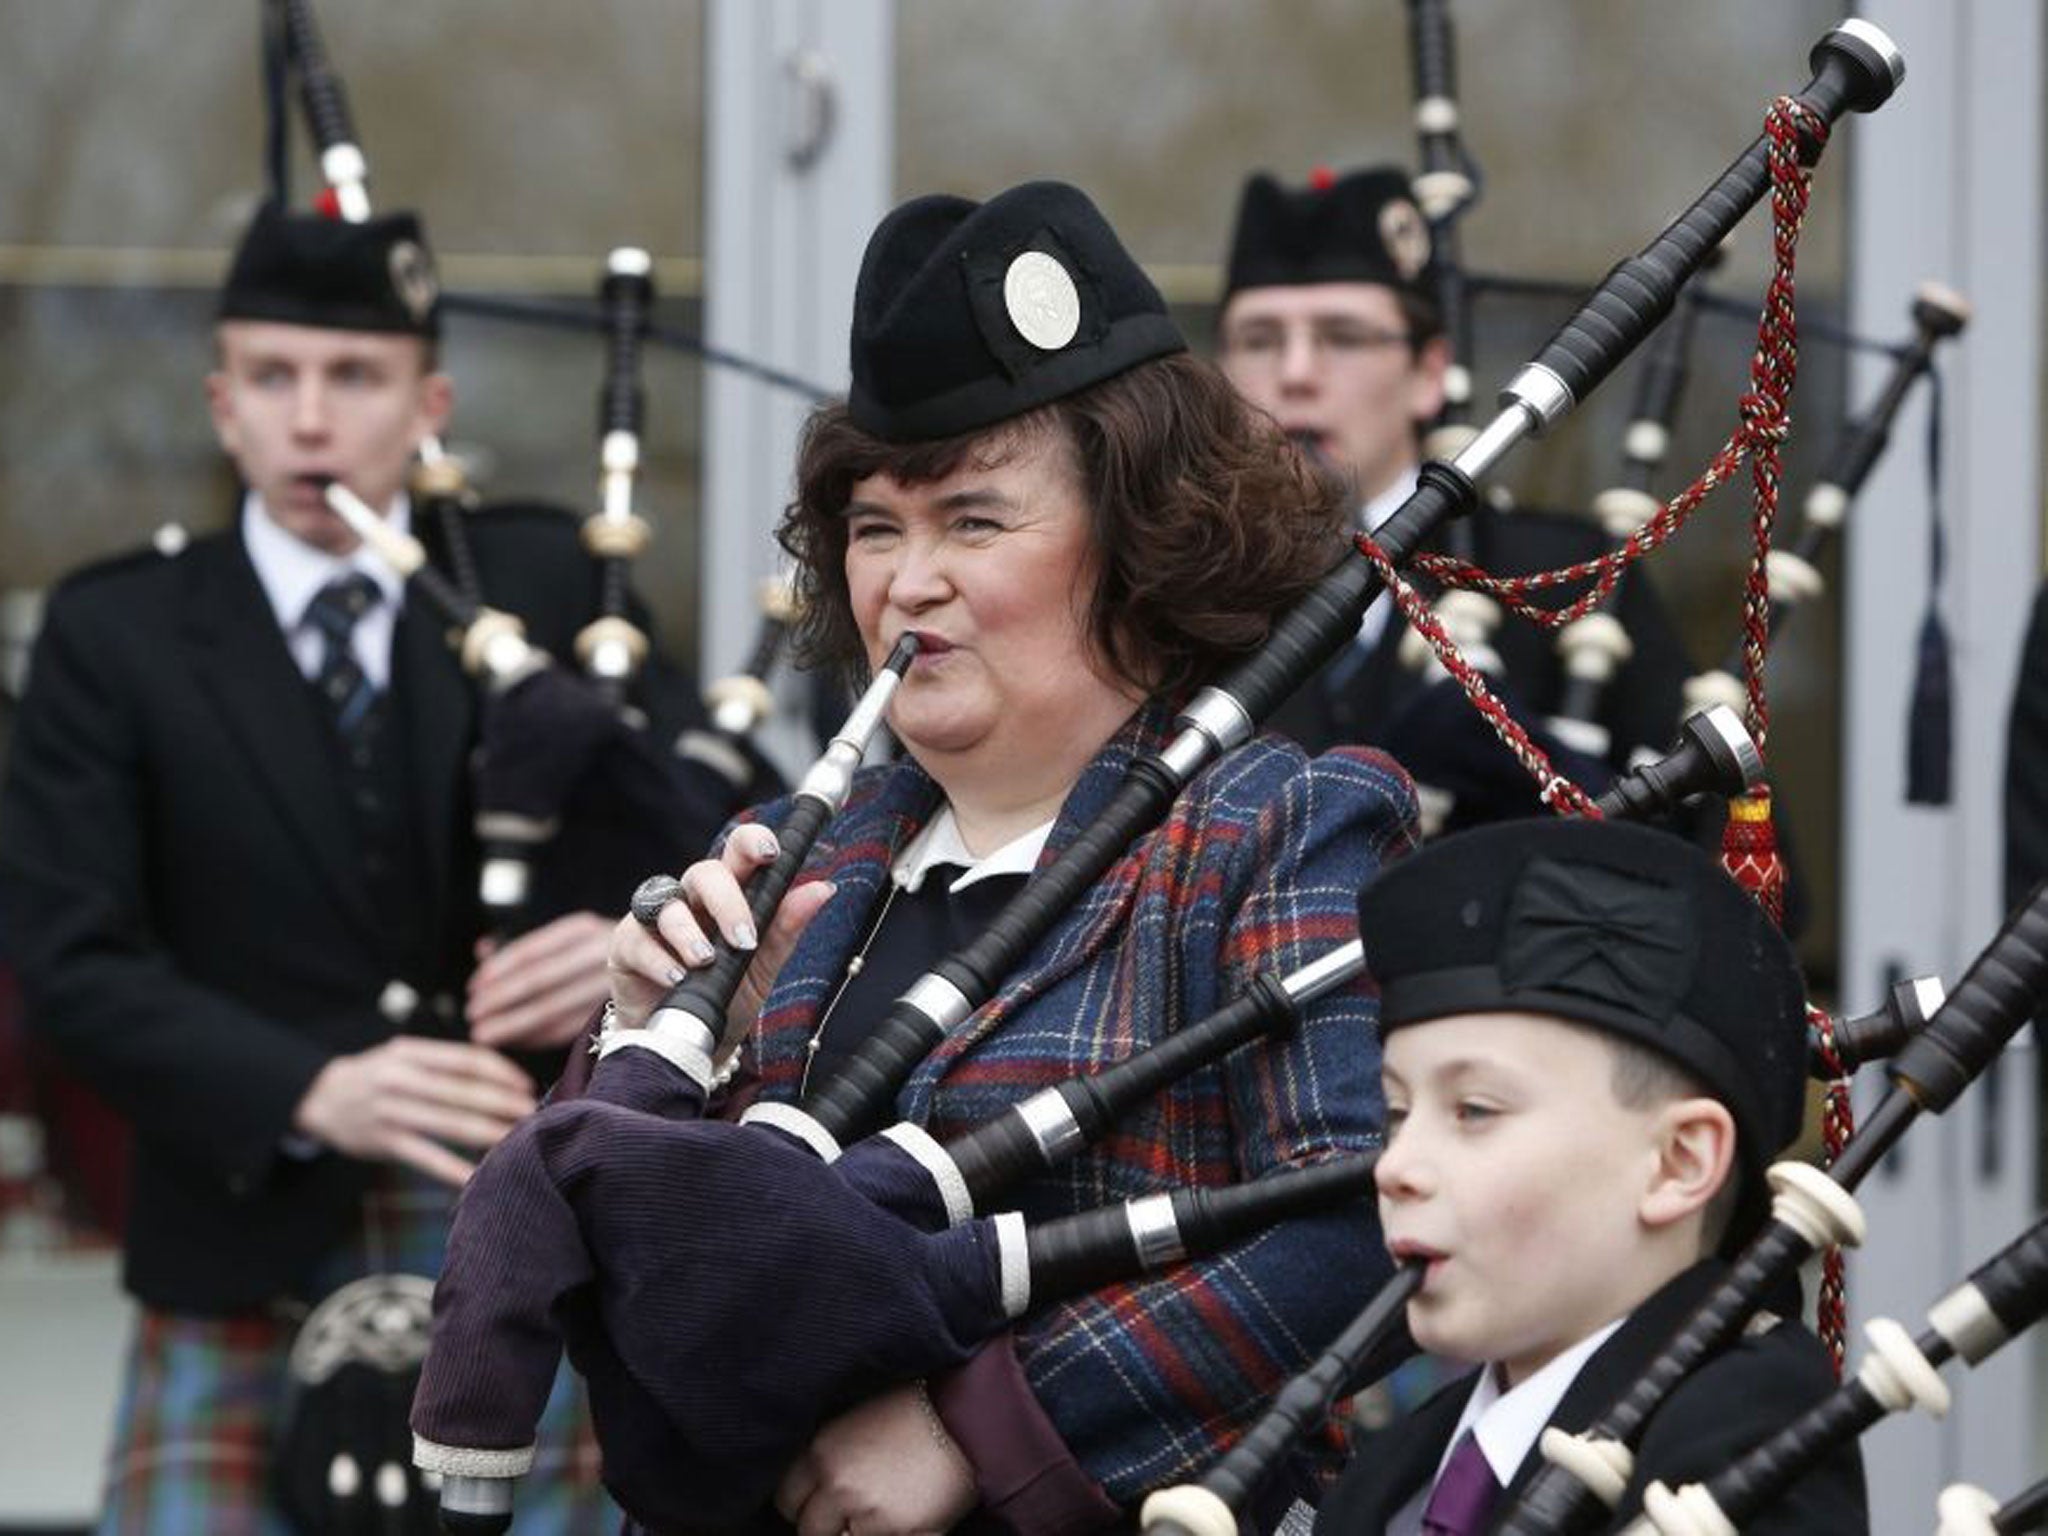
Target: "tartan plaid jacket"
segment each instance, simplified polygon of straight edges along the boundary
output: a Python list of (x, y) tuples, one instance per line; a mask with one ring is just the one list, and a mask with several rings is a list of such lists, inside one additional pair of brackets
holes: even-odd
[[(1294, 744), (1267, 735), (1235, 751), (1194, 779), (1162, 825), (1139, 842), (1040, 944), (1027, 963), (925, 1062), (897, 1100), (899, 1112), (945, 1140), (1048, 1085), (1116, 1061), (1233, 998), (1256, 971), (1291, 972), (1354, 936), (1356, 891), (1415, 838), (1412, 785), (1393, 760), (1364, 749), (1339, 749), (1311, 762)], [(1287, 1376), (1303, 1367), (1359, 1309), (1389, 1265), (1371, 1212), (1356, 1205), (1335, 1215), (1290, 1223), (1219, 1257), (1033, 1314), (1017, 1327), (1016, 1351), (1031, 1390), (1081, 1467), (1121, 1504), (1199, 1472), (1244, 1429)], [(1233, 1181), (1380, 1145), (1383, 1125), (1375, 998), (1363, 984), (1320, 999), (1293, 1039), (1240, 1050), (1136, 1114), (1098, 1148), (1017, 1191), (1016, 1206), (1036, 1220), (1183, 1186)], [(839, 891), (803, 934), (766, 1000), (751, 1047), (765, 1097), (794, 1098), (810, 1033), (876, 913), (892, 860), (939, 804), (937, 785), (909, 760), (861, 773), (847, 807), (818, 840), (802, 878), (834, 880)], [(1148, 705), (1093, 760), (1065, 802), (1040, 862), (1056, 857), (1112, 796), (1134, 754), (1161, 741), (1167, 712)], [(780, 820), (786, 801), (757, 813), (771, 825)]]

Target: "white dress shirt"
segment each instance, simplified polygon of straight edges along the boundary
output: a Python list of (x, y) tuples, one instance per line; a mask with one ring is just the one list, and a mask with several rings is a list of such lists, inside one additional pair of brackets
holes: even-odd
[(1467, 1430), (1471, 1430), (1499, 1485), (1506, 1489), (1587, 1360), (1611, 1337), (1625, 1319), (1615, 1320), (1562, 1352), (1516, 1387), (1502, 1392), (1497, 1365), (1482, 1369), (1431, 1478), (1387, 1523), (1385, 1536), (1419, 1536), (1423, 1509), (1451, 1454)]
[[(369, 680), (380, 692), (390, 684), (393, 634), (404, 596), (404, 579), (361, 544), (347, 556), (337, 556), (299, 540), (271, 519), (256, 492), (247, 494), (241, 512), (241, 534), (250, 559), (297, 665), (309, 680), (317, 677), (325, 646), (319, 630), (307, 619), (307, 610), (315, 595), (332, 580), (360, 571), (375, 581), (384, 600), (368, 610), (351, 631), (351, 648)], [(410, 500), (401, 492), (388, 513), (387, 522), (400, 532), (410, 532)]]
[(1055, 823), (1051, 819), (1011, 840), (979, 860), (966, 847), (950, 804), (945, 804), (892, 863), (892, 881), (903, 890), (917, 892), (930, 868), (940, 864), (964, 866), (964, 870), (947, 889), (954, 893), (992, 875), (1031, 873)]

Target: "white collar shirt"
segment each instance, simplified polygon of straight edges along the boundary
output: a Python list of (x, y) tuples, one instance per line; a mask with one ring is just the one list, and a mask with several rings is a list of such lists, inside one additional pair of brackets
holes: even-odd
[[(359, 571), (373, 579), (383, 598), (357, 621), (351, 635), (351, 649), (370, 682), (381, 691), (390, 685), (393, 635), (404, 598), (404, 580), (363, 545), (345, 556), (330, 554), (296, 538), (271, 519), (257, 493), (249, 492), (243, 502), (240, 529), (245, 548), (297, 666), (309, 680), (317, 676), (324, 653), (323, 639), (306, 614), (315, 595), (331, 581)], [(387, 513), (388, 524), (402, 533), (410, 532), (410, 501), (402, 492)]]
[(1054, 824), (1050, 819), (1001, 846), (979, 860), (966, 847), (950, 804), (944, 805), (892, 862), (892, 880), (901, 890), (917, 892), (930, 869), (940, 864), (965, 867), (947, 889), (955, 893), (989, 876), (1032, 872)]
[(1473, 1433), (1499, 1485), (1507, 1487), (1588, 1359), (1611, 1337), (1625, 1319), (1616, 1319), (1561, 1353), (1519, 1385), (1505, 1392), (1500, 1389), (1497, 1365), (1482, 1369), (1431, 1478), (1387, 1523), (1385, 1536), (1420, 1536), (1422, 1510), (1452, 1452), (1468, 1429)]

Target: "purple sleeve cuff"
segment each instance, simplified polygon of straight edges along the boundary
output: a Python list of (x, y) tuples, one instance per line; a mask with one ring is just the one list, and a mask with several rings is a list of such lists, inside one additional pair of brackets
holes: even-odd
[(1079, 1466), (1026, 1382), (1007, 1332), (982, 1347), (961, 1367), (930, 1379), (926, 1386), (938, 1416), (973, 1468), (982, 1504), (962, 1528), (969, 1531), (1030, 1533), (1034, 1536), (1074, 1536), (1111, 1527), (1121, 1518), (1119, 1508)]

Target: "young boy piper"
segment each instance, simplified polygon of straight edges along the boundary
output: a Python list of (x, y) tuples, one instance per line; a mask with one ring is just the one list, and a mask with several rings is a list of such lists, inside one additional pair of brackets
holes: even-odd
[[(1393, 1256), (1429, 1266), (1407, 1318), (1423, 1349), (1480, 1366), (1383, 1431), (1362, 1439), (1319, 1515), (1318, 1531), (1462, 1536), (1483, 1531), (1542, 1464), (1537, 1442), (1546, 1425), (1581, 1431), (1634, 1382), (1713, 1285), (1765, 1214), (1764, 1168), (1799, 1132), (1806, 1090), (1803, 987), (1789, 948), (1757, 907), (1708, 856), (1668, 833), (1609, 822), (1540, 820), (1498, 824), (1445, 840), (1393, 867), (1362, 894), (1360, 919), (1379, 986), (1390, 1141), (1377, 1170), (1382, 1222)], [(1649, 1423), (1619, 1515), (1631, 1514), (1650, 1479), (1676, 1483), (1709, 1475), (1831, 1390), (1833, 1378), (1818, 1340), (1795, 1321), (1766, 1316), (1684, 1382)], [(1752, 1531), (1857, 1534), (1868, 1530), (1860, 1461), (1852, 1445), (1806, 1478)]]

